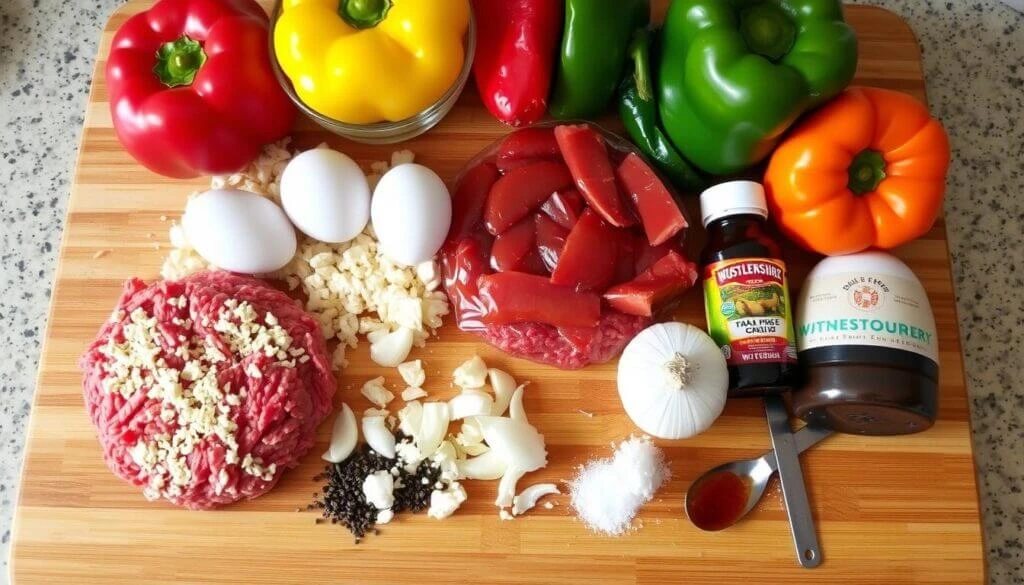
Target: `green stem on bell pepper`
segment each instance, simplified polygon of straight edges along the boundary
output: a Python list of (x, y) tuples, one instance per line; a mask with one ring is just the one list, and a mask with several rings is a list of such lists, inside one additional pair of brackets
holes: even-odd
[(801, 114), (837, 95), (853, 79), (857, 62), (857, 45), (855, 31), (844, 22), (841, 0), (676, 0), (671, 3), (661, 31), (657, 99), (662, 127), (683, 156), (703, 171), (714, 174), (732, 174), (756, 164), (770, 154), (781, 137)]
[(192, 84), (198, 72), (205, 63), (207, 58), (201, 44), (184, 34), (176, 40), (162, 44), (157, 53), (157, 62), (153, 71), (160, 81), (170, 88)]
[(604, 110), (614, 95), (625, 66), (627, 49), (634, 30), (647, 25), (650, 19), (650, 0), (565, 0), (565, 21), (562, 42), (549, 110), (554, 117), (562, 119), (593, 117)]
[(706, 185), (704, 178), (680, 155), (659, 126), (657, 106), (650, 69), (650, 45), (651, 33), (645, 29), (639, 29), (635, 34), (629, 49), (629, 57), (633, 64), (633, 72), (625, 77), (619, 96), (619, 113), (626, 130), (633, 141), (648, 158), (652, 160), (677, 188), (689, 194), (698, 194)]

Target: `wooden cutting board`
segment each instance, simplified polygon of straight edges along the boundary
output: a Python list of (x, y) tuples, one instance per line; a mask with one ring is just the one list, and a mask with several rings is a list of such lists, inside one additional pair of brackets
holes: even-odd
[[(499, 520), (493, 502), (497, 482), (467, 482), (471, 500), (449, 520), (404, 515), (356, 547), (344, 528), (314, 524), (315, 513), (295, 511), (309, 502), (331, 424), (321, 426), (321, 443), (265, 497), (212, 512), (192, 512), (148, 501), (108, 471), (83, 406), (77, 358), (108, 315), (127, 277), (155, 279), (167, 246), (168, 218), (180, 216), (187, 194), (208, 184), (161, 179), (138, 165), (121, 149), (113, 133), (102, 72), (114, 30), (149, 2), (131, 0), (112, 17), (103, 34), (70, 201), (29, 434), (13, 542), (12, 573), (15, 583), (140, 584), (167, 583), (541, 583), (782, 583), (981, 583), (984, 579), (983, 547), (960, 347), (945, 228), (941, 219), (925, 237), (896, 251), (922, 279), (934, 308), (941, 346), (941, 411), (935, 428), (917, 435), (891, 438), (836, 436), (803, 456), (803, 466), (825, 560), (818, 570), (798, 567), (777, 484), (745, 522), (720, 533), (700, 533), (683, 517), (682, 496), (695, 476), (718, 463), (758, 455), (770, 447), (761, 401), (731, 401), (712, 430), (687, 441), (663, 442), (674, 477), (640, 514), (637, 531), (616, 539), (591, 534), (572, 516), (565, 495), (551, 511), (541, 507), (511, 522)], [(510, 358), (446, 324), (439, 338), (414, 354), (428, 363), (427, 389), (436, 397), (447, 396), (450, 371), (474, 353), (532, 383), (526, 395), (526, 409), (547, 440), (551, 465), (521, 483), (568, 478), (580, 462), (609, 453), (609, 443), (635, 432), (616, 396), (614, 363), (570, 373)], [(912, 31), (900, 18), (880, 8), (855, 6), (846, 13), (860, 37), (859, 83), (902, 90), (924, 100), (920, 52)], [(455, 110), (435, 130), (405, 145), (449, 182), (466, 159), (509, 130), (489, 117), (471, 86)], [(372, 365), (364, 342), (342, 375), (337, 401), (348, 401), (357, 412), (368, 406), (357, 391), (364, 380), (383, 373), (395, 384), (399, 376)], [(295, 131), (295, 144), (307, 148), (325, 140), (364, 164), (387, 159), (394, 147), (351, 144), (301, 121)], [(690, 292), (677, 317), (703, 327), (702, 293)], [(814, 258), (791, 248), (792, 283), (801, 283)], [(699, 247), (700, 234), (691, 233), (691, 246)]]

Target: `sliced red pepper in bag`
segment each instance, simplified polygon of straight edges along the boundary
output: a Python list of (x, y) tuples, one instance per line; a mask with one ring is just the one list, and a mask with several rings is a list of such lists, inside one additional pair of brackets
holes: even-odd
[(517, 272), (505, 272), (481, 276), (478, 282), (481, 295), (488, 309), (482, 320), (488, 324), (503, 324), (528, 321), (533, 321), (559, 326), (588, 327), (597, 325), (600, 319), (600, 296), (591, 292), (579, 292), (569, 287), (554, 285), (545, 277)]
[(448, 241), (457, 241), (467, 235), (482, 221), (484, 208), (491, 189), (500, 176), (494, 164), (483, 162), (466, 171), (460, 180), (453, 195), (452, 208), (452, 221), (448, 237)]
[(627, 314), (650, 317), (668, 307), (696, 282), (697, 276), (696, 265), (675, 251), (670, 252), (632, 281), (612, 287), (603, 294), (604, 300), (614, 309)]
[(503, 171), (541, 160), (561, 161), (561, 154), (555, 137), (553, 128), (545, 128), (525, 128), (509, 134), (498, 146), (496, 157), (496, 163), (499, 169)]
[(518, 222), (539, 207), (555, 193), (571, 185), (572, 178), (566, 166), (560, 162), (550, 161), (540, 161), (512, 169), (494, 183), (487, 200), (484, 218), (488, 231), (496, 236)]
[(580, 290), (602, 290), (612, 282), (615, 276), (618, 253), (618, 236), (613, 228), (601, 219), (592, 209), (588, 209), (583, 214), (568, 236), (557, 265), (551, 276), (552, 283), (576, 288)]
[(549, 274), (538, 248), (537, 237), (534, 218), (528, 216), (496, 237), (491, 249), (491, 266), (495, 271), (504, 272), (513, 271), (544, 275)]
[(654, 172), (636, 153), (629, 153), (616, 169), (616, 175), (639, 217), (651, 246), (657, 246), (669, 240), (687, 226), (687, 222), (673, 196)]
[(616, 181), (613, 167), (603, 138), (588, 125), (558, 125), (554, 132), (562, 154), (571, 173), (576, 187), (591, 207), (606, 221), (613, 226), (622, 227), (633, 225), (636, 221), (622, 201)]

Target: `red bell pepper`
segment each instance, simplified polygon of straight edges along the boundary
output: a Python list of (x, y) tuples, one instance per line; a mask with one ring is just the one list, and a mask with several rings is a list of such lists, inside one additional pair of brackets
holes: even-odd
[(270, 62), (267, 15), (255, 0), (160, 0), (150, 9), (132, 16), (115, 35), (106, 68), (106, 80), (115, 132), (127, 151), (151, 171), (177, 179), (237, 172), (257, 157), (264, 144), (280, 139), (289, 133), (297, 111), (275, 78)]
[(524, 125), (536, 121), (544, 115), (561, 34), (565, 0), (472, 0), (478, 29), (478, 40), (473, 68), (477, 87), (484, 105), (499, 121), (515, 126)]

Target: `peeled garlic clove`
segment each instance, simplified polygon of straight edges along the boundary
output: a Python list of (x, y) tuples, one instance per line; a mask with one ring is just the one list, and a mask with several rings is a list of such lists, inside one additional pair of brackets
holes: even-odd
[(523, 399), (525, 384), (523, 384), (516, 389), (511, 398), (509, 405), (509, 416), (512, 420), (516, 420), (528, 424), (528, 420), (523, 405)]
[(414, 437), (421, 452), (424, 456), (430, 456), (438, 449), (447, 434), (448, 425), (450, 420), (448, 404), (444, 402), (431, 402), (423, 405), (421, 423), (418, 432)]
[(520, 515), (534, 507), (539, 499), (545, 495), (560, 494), (558, 487), (552, 483), (542, 483), (529, 486), (513, 498), (512, 511), (513, 515)]
[(406, 360), (412, 348), (414, 340), (413, 330), (402, 326), (399, 329), (382, 337), (375, 342), (371, 342), (370, 353), (371, 359), (380, 366), (387, 367), (396, 367)]
[(322, 456), (323, 460), (333, 463), (340, 463), (349, 457), (357, 444), (358, 436), (358, 430), (354, 413), (347, 404), (342, 404), (342, 409), (335, 420), (328, 450)]
[(369, 446), (380, 455), (390, 459), (394, 458), (396, 453), (395, 442), (395, 438), (387, 428), (385, 422), (385, 417), (381, 416), (373, 416), (369, 417), (364, 417), (362, 421), (362, 429), (364, 438)]
[(516, 381), (511, 375), (501, 370), (494, 368), (488, 369), (488, 379), (495, 396), (494, 403), (490, 414), (494, 416), (500, 416), (504, 414), (509, 405), (512, 396), (516, 388)]
[(372, 344), (378, 343), (378, 342), (391, 333), (389, 329), (386, 325), (380, 328), (371, 329), (366, 335), (368, 341)]
[(497, 479), (503, 476), (507, 469), (507, 465), (504, 459), (496, 452), (492, 449), (480, 455), (456, 462), (460, 479), (491, 480)]
[(408, 386), (417, 388), (422, 387), (425, 381), (425, 373), (423, 369), (421, 360), (414, 360), (400, 364), (397, 368), (399, 373), (403, 380)]
[(487, 393), (479, 391), (467, 390), (448, 401), (451, 420), (460, 420), (469, 417), (490, 414), (493, 403), (492, 397)]
[(460, 365), (453, 373), (453, 383), (457, 386), (464, 389), (474, 389), (481, 388), (485, 385), (488, 374), (488, 370), (484, 361), (479, 356), (475, 356)]

